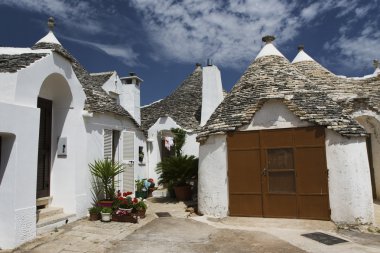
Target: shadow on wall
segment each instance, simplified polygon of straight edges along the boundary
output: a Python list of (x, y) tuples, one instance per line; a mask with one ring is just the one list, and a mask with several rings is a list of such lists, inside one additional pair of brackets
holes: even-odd
[(16, 136), (12, 134), (6, 133), (0, 133), (0, 185), (1, 185), (5, 172), (6, 169), (8, 165), (9, 160), (15, 140)]

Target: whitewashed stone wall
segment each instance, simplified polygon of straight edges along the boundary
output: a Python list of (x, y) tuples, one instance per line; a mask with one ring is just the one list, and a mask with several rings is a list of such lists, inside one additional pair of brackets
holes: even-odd
[(365, 138), (346, 138), (330, 130), (326, 130), (326, 153), (327, 165), (329, 173), (329, 193), (331, 213), (331, 218), (334, 222), (339, 223), (357, 224), (366, 223), (372, 223), (374, 218), (372, 194), (370, 176), (366, 146), (366, 142)]
[[(148, 138), (149, 142), (147, 144), (148, 150), (147, 155), (148, 153), (147, 161), (149, 168), (147, 177), (152, 178), (157, 181), (158, 176), (155, 170), (157, 165), (161, 160), (161, 140), (162, 136), (159, 133), (163, 130), (169, 130), (172, 128), (182, 128), (170, 117), (160, 117), (156, 122), (148, 131)], [(198, 157), (199, 153), (199, 145), (196, 141), (196, 133), (188, 132), (186, 136), (186, 141), (183, 147), (183, 153), (189, 155), (193, 155)]]
[(227, 158), (227, 150), (226, 135), (213, 135), (208, 138), (206, 142), (200, 145), (199, 154), (198, 192), (198, 207), (200, 212), (206, 215), (217, 217), (224, 217), (228, 215), (228, 205), (229, 201), (228, 196), (228, 182), (227, 173), (228, 169)]

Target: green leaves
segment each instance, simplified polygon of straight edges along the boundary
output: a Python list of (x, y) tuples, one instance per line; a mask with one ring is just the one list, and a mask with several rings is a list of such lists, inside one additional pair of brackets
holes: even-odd
[[(113, 199), (115, 195), (115, 188), (116, 190), (115, 181), (115, 177), (119, 174), (125, 171), (122, 164), (115, 162), (110, 161), (112, 160), (106, 159), (104, 160), (95, 160), (94, 164), (89, 164), (91, 174), (97, 179), (99, 180), (102, 185), (100, 187), (104, 188), (105, 198), (108, 199)], [(99, 190), (93, 188), (94, 191)]]
[(156, 172), (159, 174), (159, 178), (158, 183), (160, 184), (164, 184), (168, 185), (168, 187), (184, 185), (188, 184), (190, 180), (197, 178), (198, 172), (198, 160), (195, 156), (179, 155), (181, 156), (170, 157), (166, 158), (161, 162), (157, 164)]

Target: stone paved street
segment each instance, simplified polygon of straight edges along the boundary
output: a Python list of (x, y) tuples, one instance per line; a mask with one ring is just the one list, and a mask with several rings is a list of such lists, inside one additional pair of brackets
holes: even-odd
[[(113, 222), (109, 223), (103, 223), (99, 221), (93, 222), (83, 219), (66, 225), (54, 231), (40, 235), (34, 240), (21, 246), (13, 252), (50, 253), (78, 252), (83, 253), (91, 252), (95, 253), (108, 252), (120, 253), (125, 252), (157, 253), (180, 252), (298, 252), (380, 252), (380, 235), (352, 232), (337, 233), (335, 225), (331, 222), (310, 220), (280, 219), (248, 218), (229, 217), (222, 219), (216, 219), (203, 216), (191, 216), (185, 211), (186, 207), (182, 202), (177, 202), (161, 198), (150, 198), (149, 207), (146, 219), (141, 219), (138, 224)], [(348, 242), (330, 246), (325, 245), (302, 236), (300, 234), (317, 231), (322, 232), (348, 240)], [(169, 212), (172, 217), (166, 218), (158, 218), (154, 212)], [(0, 250), (0, 253), (11, 252)]]

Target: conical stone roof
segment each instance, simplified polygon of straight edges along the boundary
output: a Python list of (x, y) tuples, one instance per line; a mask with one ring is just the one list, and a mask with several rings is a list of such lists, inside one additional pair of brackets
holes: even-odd
[(198, 65), (195, 70), (181, 83), (171, 95), (159, 101), (143, 107), (141, 109), (141, 128), (146, 131), (155, 124), (158, 119), (162, 117), (171, 117), (178, 125), (187, 130), (194, 130), (199, 128), (201, 114), (202, 94), (202, 68)]
[(344, 112), (343, 108), (329, 97), (326, 92), (322, 90), (314, 83), (305, 76), (284, 57), (276, 55), (268, 55), (257, 59), (251, 64), (240, 79), (234, 86), (232, 90), (218, 107), (207, 123), (200, 131), (198, 136), (198, 140), (202, 140), (213, 134), (225, 133), (229, 131), (234, 131), (244, 125), (249, 124), (257, 111), (262, 107), (264, 103), (271, 99), (281, 100), (288, 108), (292, 112), (301, 119), (317, 125), (324, 126), (335, 131), (344, 136), (365, 136), (366, 132), (357, 122)]
[(317, 62), (313, 60), (314, 61), (293, 61), (293, 65), (304, 75), (310, 80), (318, 86), (318, 88), (326, 92), (332, 99), (340, 104), (345, 110), (349, 114), (358, 109), (371, 110), (380, 112), (380, 76), (376, 75), (369, 78), (356, 79), (337, 76), (325, 68)]

